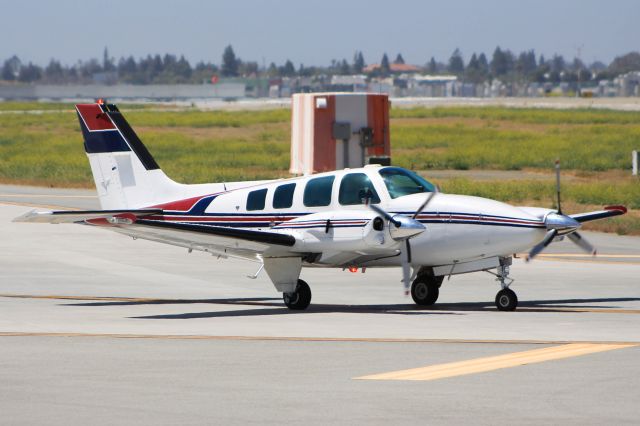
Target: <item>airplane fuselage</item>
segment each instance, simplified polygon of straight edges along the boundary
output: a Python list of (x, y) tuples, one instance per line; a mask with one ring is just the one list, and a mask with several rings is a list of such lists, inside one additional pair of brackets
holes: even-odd
[[(292, 247), (274, 247), (257, 257), (252, 253), (242, 257), (259, 260), (270, 255), (281, 256), (284, 252), (306, 254), (304, 266), (344, 267), (349, 266), (400, 266), (398, 242), (389, 237), (389, 224), (375, 230), (374, 220), (378, 215), (363, 203), (371, 202), (392, 214), (412, 216), (434, 188), (431, 184), (415, 185), (406, 176), (415, 176), (412, 172), (394, 167), (367, 166), (359, 169), (352, 169), (279, 180), (246, 183), (242, 188), (240, 183), (227, 184), (221, 189), (218, 183), (208, 189), (221, 191), (147, 207), (161, 207), (164, 214), (147, 217), (148, 220), (193, 224), (203, 226), (221, 226), (273, 231), (296, 236), (296, 244)], [(411, 239), (412, 264), (422, 266), (451, 265), (494, 257), (501, 257), (525, 250), (539, 242), (545, 235), (546, 229), (541, 217), (507, 204), (484, 198), (438, 193), (428, 207), (415, 218), (426, 227), (425, 231)], [(405, 184), (400, 188), (393, 187), (394, 183)]]

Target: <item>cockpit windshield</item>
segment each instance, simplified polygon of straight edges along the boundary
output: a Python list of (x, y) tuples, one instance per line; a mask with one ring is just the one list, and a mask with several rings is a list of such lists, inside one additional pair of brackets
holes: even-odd
[(394, 167), (387, 167), (382, 169), (378, 172), (382, 177), (391, 198), (395, 199), (402, 196), (418, 193), (431, 192), (435, 191), (435, 186), (414, 172), (402, 168)]

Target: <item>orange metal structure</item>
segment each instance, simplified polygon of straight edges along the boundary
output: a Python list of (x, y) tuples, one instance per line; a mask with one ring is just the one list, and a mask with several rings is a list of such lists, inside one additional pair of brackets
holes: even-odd
[(308, 94), (293, 94), (292, 99), (292, 128), (290, 172), (294, 174), (308, 174), (345, 168), (361, 167), (371, 162), (389, 163), (390, 154), (389, 113), (390, 103), (387, 94), (355, 93), (312, 93)]

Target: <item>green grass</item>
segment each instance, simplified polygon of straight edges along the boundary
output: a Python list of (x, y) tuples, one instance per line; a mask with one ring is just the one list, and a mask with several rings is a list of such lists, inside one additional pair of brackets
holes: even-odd
[[(630, 168), (630, 150), (640, 148), (640, 114), (620, 111), (514, 109), (498, 108), (453, 108), (393, 109), (391, 132), (393, 142), (392, 155), (394, 164), (413, 169), (477, 169), (518, 170), (526, 168), (549, 170), (556, 158), (560, 158), (564, 169), (588, 171), (624, 170)], [(252, 177), (257, 178), (286, 174), (288, 164), (290, 111), (283, 109), (248, 111), (163, 111), (133, 108), (126, 114), (134, 128), (144, 128), (140, 135), (168, 172), (191, 183), (208, 181), (212, 178), (230, 180), (246, 174), (238, 168), (250, 168)], [(76, 169), (84, 157), (76, 116), (68, 104), (0, 103), (4, 110), (49, 106), (57, 112), (0, 114), (0, 179), (48, 182), (55, 185), (89, 185), (89, 174)], [(238, 129), (232, 136), (215, 129)]]
[(269, 110), (247, 111), (200, 111), (196, 110), (178, 111), (132, 111), (127, 113), (127, 118), (133, 126), (176, 127), (211, 128), (220, 127), (234, 127), (238, 128), (256, 124), (277, 123), (289, 123), (291, 119), (290, 111), (283, 109), (273, 109)]
[[(15, 101), (8, 101), (6, 102), (0, 102), (0, 111), (52, 111), (74, 111), (76, 106), (72, 103), (50, 102), (24, 101), (19, 102)], [(158, 105), (150, 104), (143, 104), (126, 103), (122, 104), (119, 104), (119, 108), (123, 110), (158, 108)]]
[(525, 168), (549, 169), (556, 158), (560, 158), (564, 168), (576, 170), (599, 171), (630, 168), (630, 155), (632, 150), (640, 148), (640, 125), (597, 124), (568, 126), (549, 125), (534, 129), (497, 128), (489, 125), (479, 126), (461, 123), (447, 124), (407, 124), (392, 126), (393, 150), (393, 160), (396, 164), (413, 169), (478, 169), (519, 170)]
[[(564, 169), (574, 170), (579, 179), (564, 183), (564, 199), (579, 206), (600, 206), (606, 204), (624, 204), (635, 209), (640, 209), (640, 182), (627, 178), (615, 178), (630, 167), (630, 151), (640, 148), (640, 114), (635, 112), (591, 110), (514, 109), (487, 107), (393, 109), (391, 115), (392, 158), (394, 164), (419, 170), (440, 169), (538, 170), (551, 173), (554, 159), (560, 158)], [(285, 109), (250, 111), (200, 111), (190, 108), (180, 111), (149, 105), (121, 105), (128, 119), (168, 175), (178, 181), (189, 183), (262, 179), (288, 176), (290, 141), (290, 112)], [(6, 102), (0, 103), (0, 182), (53, 186), (92, 187), (93, 183), (73, 106), (69, 104), (25, 103)], [(466, 179), (450, 179), (439, 182), (446, 192), (483, 196), (518, 204), (553, 205), (553, 180), (474, 181)], [(614, 230), (625, 233), (640, 233), (640, 217), (629, 215), (609, 223), (619, 223)], [(37, 114), (27, 112), (36, 109)], [(1, 111), (25, 111), (7, 113)]]
[[(555, 202), (555, 181), (527, 180), (496, 180), (474, 181), (464, 178), (454, 178), (439, 182), (444, 192), (471, 195), (519, 204), (533, 201), (537, 205), (552, 208)], [(589, 205), (607, 205), (621, 204), (634, 209), (640, 209), (640, 182), (636, 179), (625, 179), (619, 183), (614, 180), (596, 180), (588, 182), (562, 182), (562, 198), (578, 204)]]
[(624, 111), (601, 109), (570, 109), (520, 108), (494, 107), (445, 107), (427, 108), (421, 107), (419, 108), (394, 108), (391, 112), (391, 118), (447, 118), (478, 119), (486, 121), (507, 121), (520, 123), (541, 124), (638, 124), (640, 120), (640, 112), (632, 111)]

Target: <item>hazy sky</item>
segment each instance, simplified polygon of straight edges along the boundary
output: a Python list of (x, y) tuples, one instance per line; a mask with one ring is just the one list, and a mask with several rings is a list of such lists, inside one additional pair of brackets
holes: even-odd
[(557, 52), (572, 59), (580, 46), (582, 58), (586, 63), (598, 59), (608, 63), (617, 55), (640, 49), (640, 0), (543, 0), (522, 2), (514, 0), (451, 0), (431, 1), (409, 0), (366, 1), (332, 0), (315, 1), (293, 0), (180, 1), (142, 0), (58, 0), (54, 1), (0, 0), (0, 60), (16, 54), (23, 60), (46, 64), (52, 56), (69, 65), (80, 59), (101, 58), (105, 45), (114, 57), (132, 55), (136, 58), (149, 53), (165, 53), (184, 54), (192, 63), (202, 60), (219, 63), (224, 46), (231, 44), (241, 59), (280, 64), (287, 59), (307, 65), (326, 65), (333, 59), (345, 58), (351, 62), (355, 50), (362, 50), (367, 63), (378, 62), (385, 51), (393, 58), (400, 51), (408, 63), (425, 64), (432, 55), (445, 62), (456, 47), (460, 47), (466, 62), (474, 51), (491, 54), (497, 45), (517, 52), (532, 48), (548, 57)]

